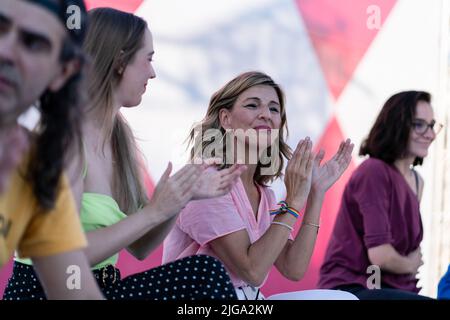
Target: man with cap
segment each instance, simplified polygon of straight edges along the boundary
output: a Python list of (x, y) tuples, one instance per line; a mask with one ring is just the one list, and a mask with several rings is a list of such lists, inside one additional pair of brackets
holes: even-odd
[[(103, 299), (94, 279), (83, 251), (87, 244), (80, 223), (68, 180), (63, 173), (64, 163), (69, 147), (79, 144), (79, 127), (82, 110), (80, 83), (82, 74), (83, 56), (81, 48), (86, 26), (86, 10), (82, 0), (0, 0), (0, 267), (6, 263), (16, 249), (19, 257), (31, 257), (48, 299)], [(34, 105), (40, 112), (39, 128), (32, 135), (18, 125), (18, 117)], [(67, 23), (73, 17), (78, 23)]]

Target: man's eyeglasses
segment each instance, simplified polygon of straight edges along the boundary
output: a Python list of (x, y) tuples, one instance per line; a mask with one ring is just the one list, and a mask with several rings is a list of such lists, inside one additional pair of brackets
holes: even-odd
[(442, 124), (438, 123), (434, 120), (431, 121), (431, 123), (427, 123), (425, 120), (419, 119), (415, 119), (412, 123), (412, 127), (415, 132), (420, 135), (424, 135), (427, 131), (429, 127), (434, 133), (436, 135), (442, 130), (443, 126)]

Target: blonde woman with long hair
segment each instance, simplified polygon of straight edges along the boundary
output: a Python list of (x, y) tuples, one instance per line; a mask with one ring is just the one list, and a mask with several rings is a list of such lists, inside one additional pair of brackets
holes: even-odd
[[(233, 163), (244, 163), (247, 167), (229, 193), (221, 197), (190, 202), (178, 217), (176, 225), (166, 239), (164, 245), (163, 262), (168, 262), (194, 254), (206, 254), (216, 257), (225, 264), (240, 299), (263, 299), (259, 289), (264, 283), (271, 268), (275, 265), (284, 277), (298, 282), (306, 272), (313, 250), (319, 228), (321, 207), (325, 193), (340, 177), (350, 163), (353, 145), (348, 141), (342, 142), (338, 151), (328, 162), (321, 164), (324, 154), (323, 150), (314, 156), (312, 152), (312, 141), (308, 138), (301, 140), (293, 154), (285, 141), (287, 132), (287, 121), (283, 90), (267, 75), (260, 72), (247, 72), (234, 78), (212, 96), (205, 118), (200, 122), (200, 128), (194, 128), (190, 135), (193, 146), (191, 156), (214, 149), (213, 155), (222, 157), (225, 169)], [(284, 159), (289, 159), (284, 180), (287, 192), (286, 199), (277, 206), (274, 193), (267, 184), (282, 176)], [(305, 204), (304, 217), (298, 234), (294, 237), (291, 233)], [(205, 139), (214, 128), (222, 133), (223, 139)], [(331, 296), (335, 299), (355, 298), (345, 293)], [(249, 132), (248, 136), (241, 136), (236, 133), (243, 130)], [(219, 145), (211, 148), (213, 142), (219, 140)], [(257, 161), (250, 161), (256, 151)], [(268, 154), (270, 163), (263, 159)], [(238, 153), (239, 149), (244, 149), (245, 153)]]
[[(79, 205), (82, 224), (90, 245), (85, 252), (101, 289), (107, 299), (155, 299), (162, 300), (185, 299), (235, 299), (235, 293), (228, 277), (220, 262), (213, 258), (205, 256), (189, 257), (176, 262), (121, 279), (119, 270), (115, 267), (119, 251), (125, 248), (138, 259), (142, 260), (158, 247), (172, 227), (178, 213), (190, 200), (214, 197), (227, 193), (239, 175), (245, 170), (245, 166), (234, 166), (219, 175), (204, 171), (208, 163), (201, 165), (188, 164), (172, 176), (170, 162), (156, 187), (152, 196), (149, 200), (141, 176), (143, 169), (140, 165), (138, 149), (131, 130), (120, 112), (121, 107), (133, 107), (139, 105), (149, 79), (156, 78), (151, 59), (154, 53), (152, 36), (145, 21), (135, 15), (108, 8), (100, 8), (89, 12), (90, 24), (84, 49), (91, 59), (91, 68), (88, 80), (90, 101), (83, 130), (84, 154), (80, 161), (75, 160), (71, 170), (75, 180), (73, 190)], [(26, 266), (27, 261), (15, 261)], [(29, 268), (23, 274), (31, 272)]]

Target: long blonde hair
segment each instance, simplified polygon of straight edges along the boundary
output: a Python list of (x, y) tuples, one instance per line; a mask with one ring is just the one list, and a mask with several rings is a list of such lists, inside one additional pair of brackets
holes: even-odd
[[(292, 151), (285, 141), (288, 135), (288, 129), (285, 108), (285, 99), (284, 94), (280, 86), (270, 77), (262, 72), (255, 71), (251, 71), (239, 75), (230, 81), (212, 95), (206, 114), (203, 120), (194, 126), (191, 130), (188, 139), (190, 145), (192, 145), (190, 156), (191, 161), (200, 156), (194, 153), (199, 150), (203, 153), (210, 144), (218, 142), (207, 137), (209, 129), (220, 129), (222, 136), (226, 136), (226, 130), (221, 127), (219, 115), (222, 109), (231, 110), (239, 97), (243, 92), (255, 86), (264, 85), (274, 88), (278, 97), (280, 104), (281, 125), (279, 131), (279, 140), (278, 157), (273, 157), (277, 164), (277, 168), (274, 174), (270, 175), (261, 175), (261, 169), (262, 165), (259, 161), (255, 172), (254, 181), (263, 186), (281, 176), (284, 163), (284, 158), (290, 159), (292, 155)], [(226, 163), (226, 139), (222, 139), (222, 159), (224, 164), (222, 168), (232, 166)], [(269, 155), (272, 151), (272, 147), (268, 147)]]
[(131, 129), (120, 112), (113, 116), (113, 93), (122, 79), (122, 75), (118, 71), (126, 68), (142, 45), (147, 24), (144, 20), (132, 14), (109, 8), (99, 8), (89, 11), (89, 27), (84, 47), (85, 51), (91, 59), (91, 68), (88, 79), (89, 96), (92, 100), (92, 109), (98, 109), (104, 115), (102, 128), (104, 141), (103, 148), (106, 143), (111, 143), (113, 161), (114, 165), (113, 184), (113, 196), (117, 201), (121, 209), (127, 214), (134, 213), (142, 206), (148, 203), (148, 199), (145, 186), (142, 177), (143, 170), (142, 163), (143, 158), (138, 148)]

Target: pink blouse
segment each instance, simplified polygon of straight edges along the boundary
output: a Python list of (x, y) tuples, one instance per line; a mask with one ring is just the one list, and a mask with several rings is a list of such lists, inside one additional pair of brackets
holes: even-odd
[[(163, 263), (167, 263), (182, 258), (192, 255), (203, 254), (218, 258), (210, 246), (209, 242), (215, 239), (240, 230), (246, 229), (248, 233), (251, 243), (257, 241), (268, 229), (273, 218), (269, 213), (269, 210), (277, 208), (277, 203), (274, 193), (270, 188), (258, 186), (261, 198), (256, 218), (255, 216), (241, 180), (240, 178), (229, 193), (221, 197), (211, 199), (192, 201), (182, 210), (178, 218), (175, 226), (164, 241), (163, 259)], [(234, 286), (237, 287), (248, 285), (235, 274), (234, 274), (225, 266), (230, 276)]]

